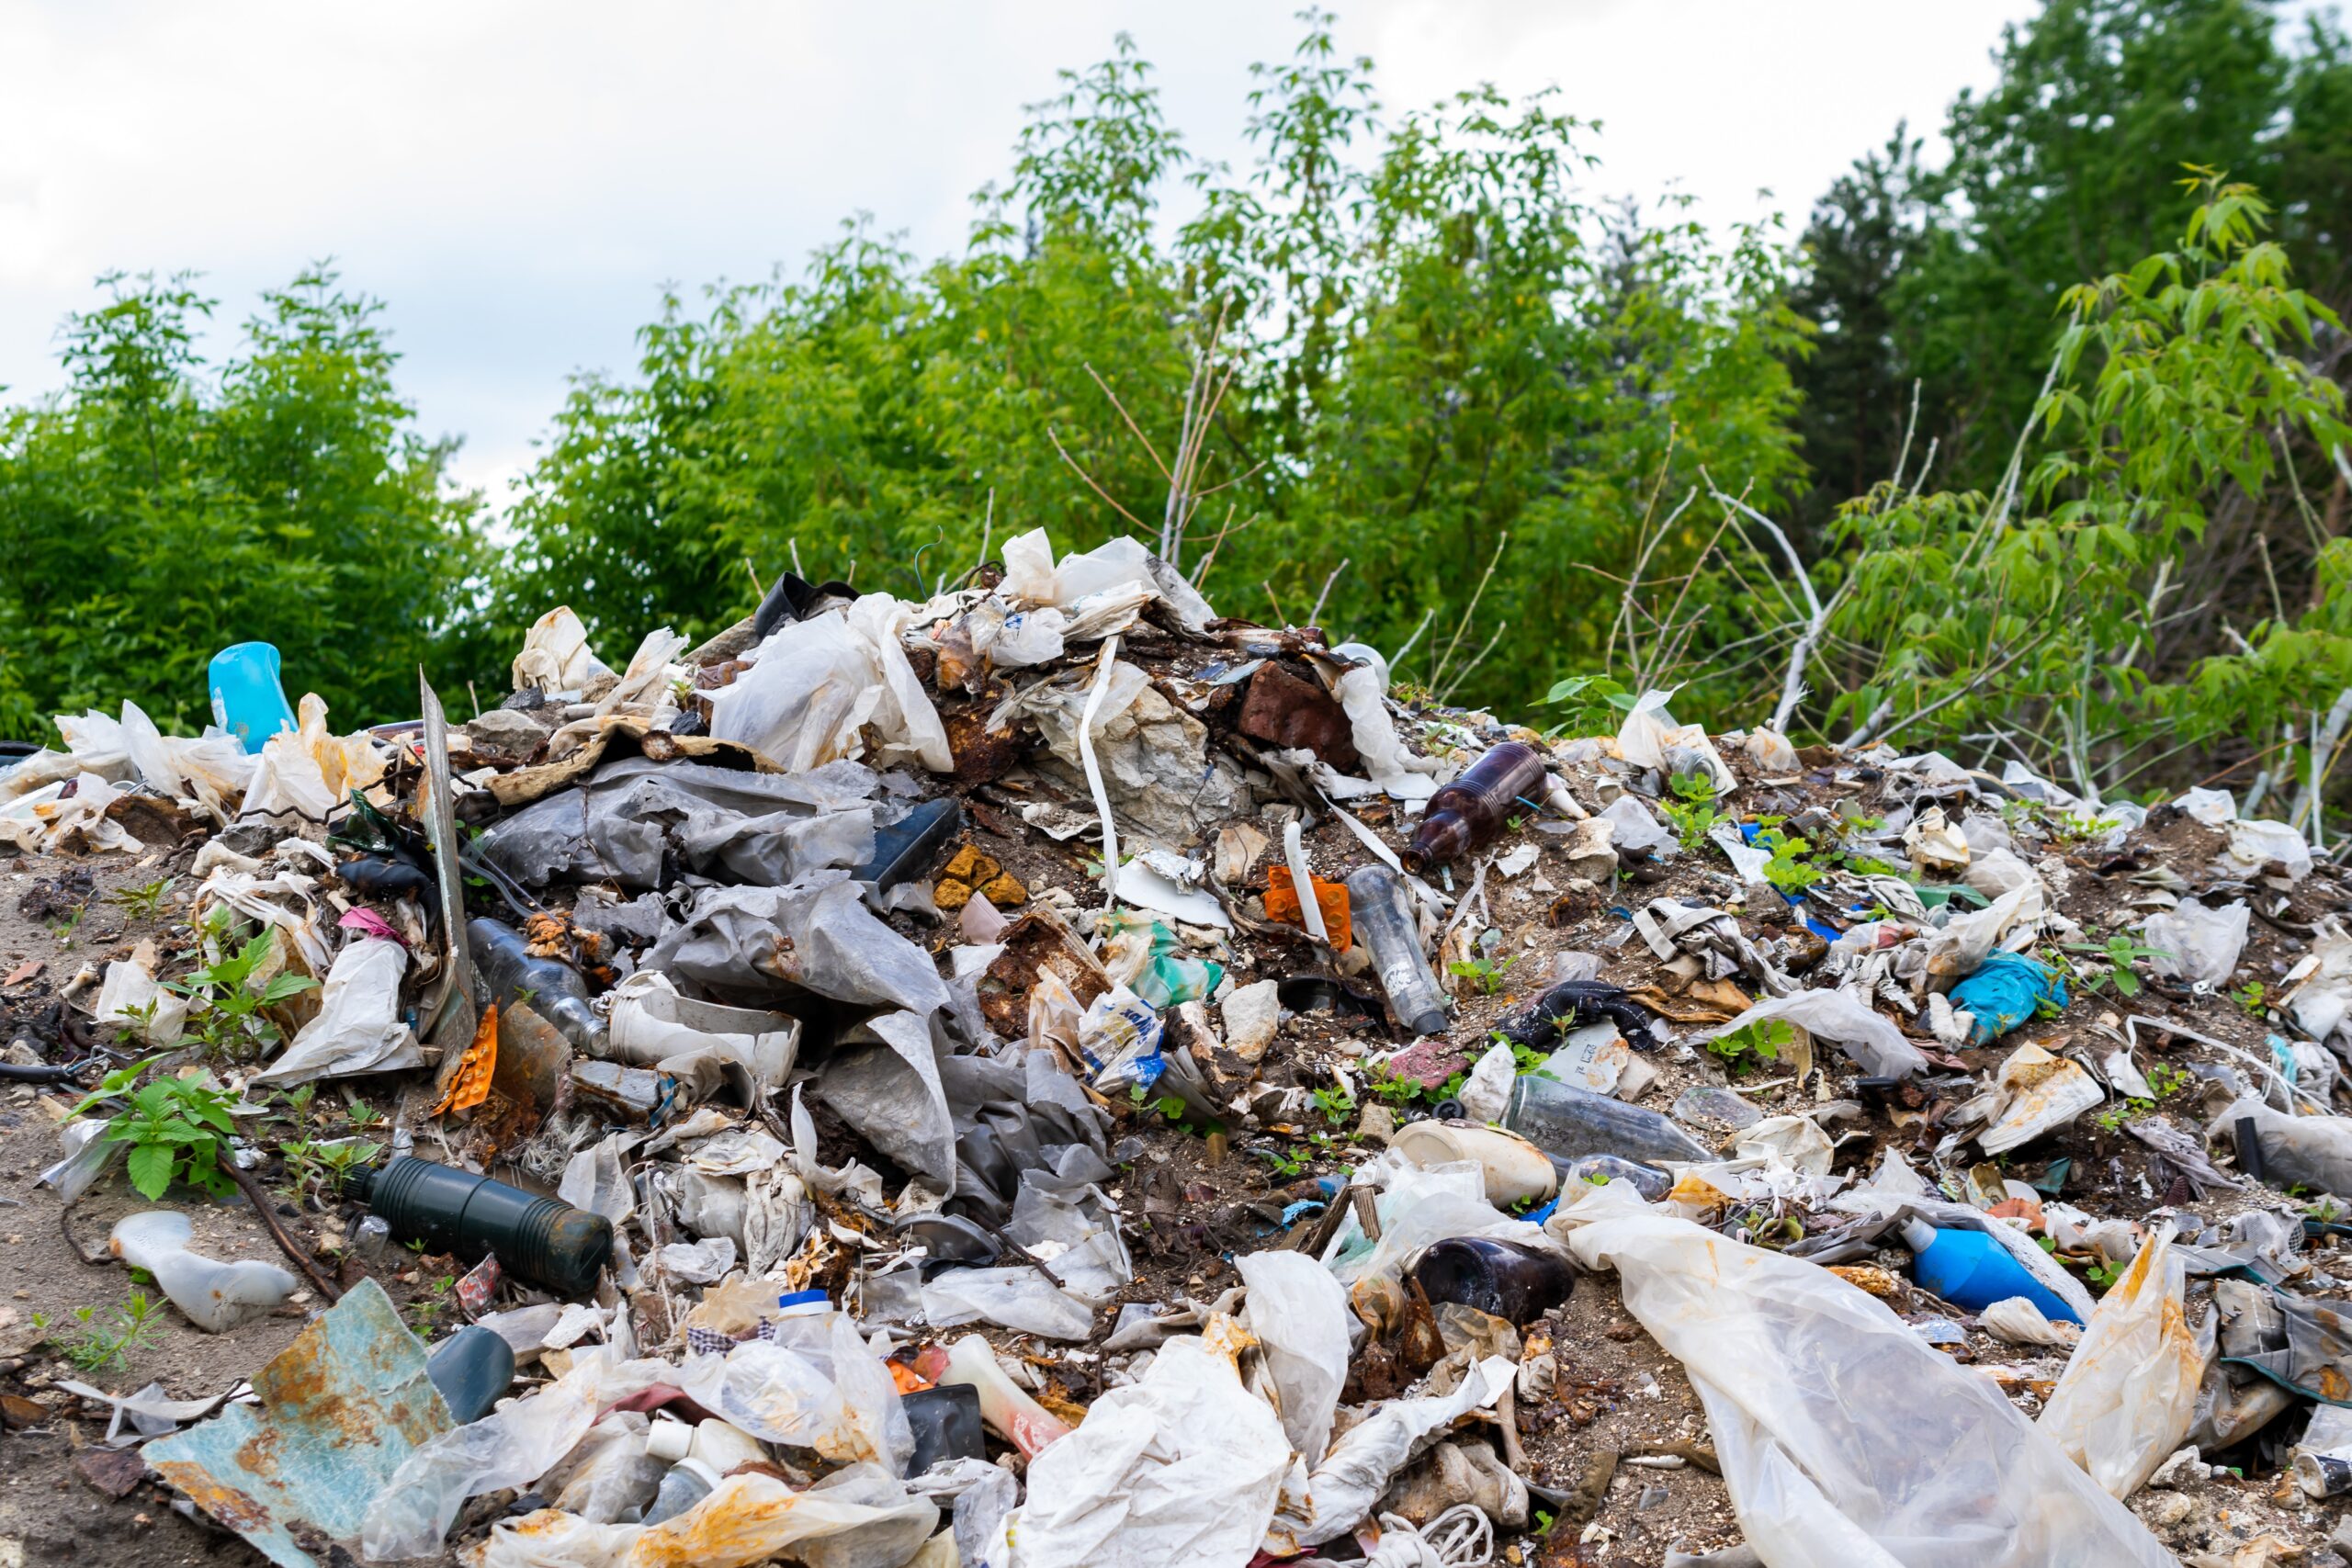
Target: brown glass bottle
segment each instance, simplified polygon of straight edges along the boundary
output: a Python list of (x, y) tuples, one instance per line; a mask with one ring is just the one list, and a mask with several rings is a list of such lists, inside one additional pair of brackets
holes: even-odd
[(1511, 741), (1494, 747), (1461, 776), (1434, 794), (1403, 858), (1408, 869), (1418, 872), (1430, 865), (1454, 861), (1496, 837), (1521, 797), (1541, 794), (1545, 769), (1543, 754), (1528, 743)]

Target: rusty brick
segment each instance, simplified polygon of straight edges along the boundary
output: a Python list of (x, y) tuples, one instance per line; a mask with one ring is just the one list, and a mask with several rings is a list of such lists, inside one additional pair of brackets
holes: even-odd
[(1284, 749), (1305, 748), (1343, 773), (1356, 768), (1360, 760), (1352, 740), (1352, 725), (1340, 705), (1319, 682), (1296, 676), (1271, 660), (1253, 673), (1236, 726), (1240, 734)]

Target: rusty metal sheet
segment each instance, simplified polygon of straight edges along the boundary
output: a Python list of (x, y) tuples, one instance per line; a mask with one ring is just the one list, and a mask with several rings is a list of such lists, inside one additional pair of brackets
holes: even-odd
[(199, 1427), (149, 1443), (141, 1452), (147, 1465), (281, 1568), (319, 1568), (332, 1543), (356, 1541), (367, 1508), (414, 1448), (455, 1426), (445, 1402), (427, 1378), (424, 1347), (405, 1326), (379, 1284), (368, 1279), (316, 1319), (253, 1380), (260, 1405), (235, 1404)]
[(443, 1055), (435, 1086), (436, 1094), (447, 1095), (479, 1027), (463, 899), (463, 886), (454, 806), (454, 784), (448, 761), (447, 721), (441, 704), (420, 669), (420, 699), (424, 726), (423, 743), (426, 777), (423, 814), (435, 862), (443, 931), (447, 955), (440, 1001), (425, 1032), (429, 1043), (442, 1048)]

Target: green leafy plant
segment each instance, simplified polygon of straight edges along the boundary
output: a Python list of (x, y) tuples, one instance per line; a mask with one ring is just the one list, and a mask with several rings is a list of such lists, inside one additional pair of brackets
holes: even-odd
[(1367, 1073), (1367, 1089), (1374, 1098), (1393, 1107), (1402, 1108), (1412, 1103), (1423, 1095), (1422, 1086), (1416, 1080), (1389, 1072), (1384, 1066), (1375, 1066)]
[(1545, 705), (1565, 708), (1564, 716), (1549, 733), (1580, 736), (1614, 732), (1621, 721), (1618, 716), (1631, 709), (1638, 698), (1620, 682), (1606, 675), (1572, 676), (1555, 682), (1541, 702)]
[(221, 957), (165, 986), (191, 999), (188, 1036), (198, 1042), (207, 1055), (244, 1061), (257, 1057), (280, 1038), (279, 1029), (265, 1016), (265, 1010), (319, 985), (310, 976), (281, 973), (259, 982), (255, 976), (276, 947), (271, 935), (266, 931), (243, 943), (234, 953)]
[(170, 893), (176, 883), (176, 877), (167, 875), (146, 884), (117, 889), (107, 896), (107, 901), (123, 909), (128, 917), (133, 919), (153, 919), (162, 914), (168, 905)]
[(71, 1308), (74, 1325), (52, 1327), (52, 1320), (41, 1313), (31, 1314), (31, 1325), (78, 1369), (92, 1373), (126, 1368), (131, 1353), (150, 1347), (161, 1326), (163, 1302), (134, 1290), (126, 1301), (101, 1316), (94, 1306)]
[(2165, 1100), (2187, 1089), (2196, 1081), (2193, 1074), (2182, 1067), (2169, 1063), (2158, 1062), (2151, 1066), (2144, 1076), (2158, 1100)]
[(327, 1141), (290, 1141), (280, 1144), (278, 1152), (285, 1160), (299, 1193), (325, 1197), (337, 1193), (352, 1170), (369, 1162), (385, 1148), (376, 1141), (345, 1139)]
[(1798, 895), (1821, 878), (1823, 870), (1804, 859), (1813, 847), (1804, 837), (1788, 833), (1777, 826), (1766, 826), (1758, 829), (1755, 843), (1771, 852), (1763, 871), (1767, 881), (1783, 895)]
[(1658, 807), (1677, 833), (1684, 851), (1695, 851), (1705, 841), (1715, 824), (1723, 818), (1714, 805), (1716, 797), (1712, 776), (1699, 773), (1676, 775), (1669, 784), (1676, 797), (1675, 801), (1660, 800)]
[(1744, 1073), (1767, 1062), (1778, 1061), (1781, 1051), (1794, 1044), (1795, 1028), (1785, 1020), (1772, 1019), (1752, 1023), (1706, 1041), (1706, 1050), (1721, 1058), (1734, 1074)]
[(160, 1200), (175, 1179), (201, 1188), (222, 1198), (237, 1190), (221, 1168), (228, 1140), (234, 1133), (229, 1097), (193, 1079), (163, 1077), (147, 1084), (131, 1096), (128, 1107), (109, 1119), (104, 1139), (130, 1145), (126, 1168), (136, 1190), (152, 1201)]
[(2103, 942), (2064, 944), (2065, 951), (2095, 955), (2095, 961), (2104, 960), (2105, 969), (2072, 966), (2086, 986), (2094, 990), (2110, 984), (2118, 995), (2126, 998), (2138, 995), (2143, 985), (2133, 967), (2138, 961), (2165, 954), (2163, 951), (2146, 948), (2134, 943), (2127, 933), (2119, 932), (2109, 935)]
[(1313, 1091), (1309, 1098), (1328, 1123), (1334, 1126), (1343, 1125), (1353, 1117), (1357, 1109), (1357, 1102), (1353, 1095), (1344, 1087), (1336, 1085)]
[(1501, 990), (1505, 975), (1518, 960), (1520, 954), (1515, 953), (1500, 959), (1481, 955), (1452, 962), (1448, 966), (1449, 974), (1472, 980), (1481, 995), (1492, 995)]
[(2266, 1007), (2267, 989), (2263, 982), (2256, 980), (2248, 983), (2231, 994), (2233, 1000), (2250, 1015), (2259, 1016)]

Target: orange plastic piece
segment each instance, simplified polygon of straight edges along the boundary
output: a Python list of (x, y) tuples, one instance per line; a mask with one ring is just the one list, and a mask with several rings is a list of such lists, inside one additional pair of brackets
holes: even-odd
[(904, 1362), (892, 1359), (886, 1361), (898, 1392), (903, 1395), (931, 1388), (935, 1385)]
[[(1344, 953), (1351, 943), (1349, 896), (1345, 885), (1310, 874), (1323, 921), (1334, 950)], [(1277, 864), (1269, 868), (1267, 891), (1262, 903), (1271, 920), (1304, 928), (1303, 911), (1289, 868)]]
[(473, 1041), (468, 1047), (441, 1102), (429, 1113), (437, 1116), (447, 1111), (468, 1110), (479, 1105), (487, 1098), (496, 1064), (498, 1032), (498, 1007), (494, 1002), (483, 1012)]

